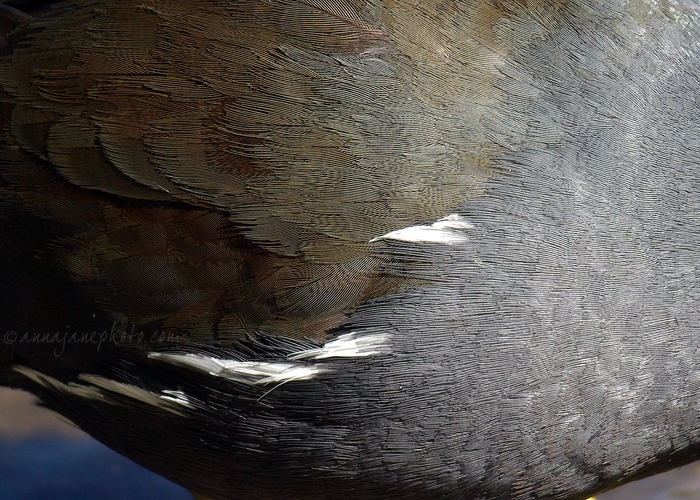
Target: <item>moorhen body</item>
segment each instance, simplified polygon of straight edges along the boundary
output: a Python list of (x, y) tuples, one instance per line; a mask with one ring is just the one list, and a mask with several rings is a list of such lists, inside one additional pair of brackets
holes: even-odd
[(108, 446), (193, 491), (213, 498), (308, 499), (343, 498), (577, 498), (693, 460), (700, 452), (700, 272), (700, 4), (678, 0), (431, 0), (400, 2), (385, 0), (103, 0), (51, 2), (0, 1), (0, 329), (5, 341), (0, 358), (0, 384), (26, 389)]

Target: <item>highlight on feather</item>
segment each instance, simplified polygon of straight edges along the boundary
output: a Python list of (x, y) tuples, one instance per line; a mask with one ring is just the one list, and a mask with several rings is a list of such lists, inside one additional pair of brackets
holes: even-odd
[(284, 362), (239, 361), (223, 359), (205, 355), (192, 353), (180, 354), (155, 352), (148, 355), (149, 357), (187, 368), (201, 371), (210, 375), (241, 383), (253, 385), (266, 385), (272, 383), (278, 383), (310, 379), (325, 370), (317, 366), (309, 366)]
[(393, 231), (381, 236), (371, 239), (370, 243), (388, 239), (418, 243), (433, 243), (452, 244), (468, 240), (466, 235), (461, 231), (475, 227), (464, 218), (456, 214), (451, 214), (438, 220), (430, 226), (424, 225), (413, 226)]
[(187, 396), (179, 391), (165, 390), (160, 393), (153, 392), (134, 385), (113, 380), (99, 375), (89, 374), (80, 374), (78, 378), (87, 384), (81, 384), (74, 382), (65, 383), (38, 371), (24, 366), (14, 366), (14, 370), (47, 389), (58, 391), (74, 396), (101, 401), (110, 404), (117, 405), (121, 403), (110, 396), (115, 393), (181, 416), (183, 414), (176, 408), (180, 406), (191, 407)]
[(262, 386), (273, 383), (282, 383), (312, 379), (317, 375), (331, 370), (328, 364), (310, 363), (308, 361), (318, 361), (336, 358), (359, 358), (390, 353), (388, 342), (391, 336), (387, 334), (378, 334), (360, 335), (355, 331), (343, 334), (321, 346), (293, 352), (278, 360), (241, 360), (227, 359), (208, 353), (185, 353), (151, 352), (148, 357), (190, 369), (194, 369), (214, 376), (249, 385)]
[(390, 334), (377, 334), (360, 336), (354, 331), (342, 335), (318, 348), (305, 350), (288, 356), (290, 360), (319, 360), (333, 358), (357, 358), (389, 353), (388, 342)]

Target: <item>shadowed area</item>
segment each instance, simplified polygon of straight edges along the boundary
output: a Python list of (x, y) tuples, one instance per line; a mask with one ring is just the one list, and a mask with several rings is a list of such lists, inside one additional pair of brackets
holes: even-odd
[[(34, 499), (58, 500), (62, 498), (73, 500), (95, 500), (99, 499), (132, 500), (158, 498), (191, 500), (190, 494), (166, 481), (122, 458), (96, 442), (55, 413), (37, 406), (35, 397), (23, 391), (0, 388), (0, 452), (0, 486), (6, 500)], [(677, 469), (632, 483), (596, 496), (597, 500), (689, 500), (700, 498), (700, 464), (694, 463)]]
[(191, 500), (192, 494), (117, 454), (62, 419), (55, 413), (35, 405), (36, 398), (25, 392), (0, 388), (0, 488), (3, 500), (95, 500), (100, 499), (119, 500), (163, 498), (174, 500)]

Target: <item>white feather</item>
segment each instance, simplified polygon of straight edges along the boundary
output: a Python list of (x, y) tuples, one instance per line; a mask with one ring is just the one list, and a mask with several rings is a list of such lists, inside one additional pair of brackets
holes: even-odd
[(424, 242), (433, 243), (452, 244), (465, 241), (467, 238), (463, 231), (475, 227), (465, 219), (457, 214), (450, 214), (429, 226), (425, 225), (413, 226), (393, 231), (381, 236), (371, 239), (370, 243), (382, 240), (390, 239), (418, 243)]

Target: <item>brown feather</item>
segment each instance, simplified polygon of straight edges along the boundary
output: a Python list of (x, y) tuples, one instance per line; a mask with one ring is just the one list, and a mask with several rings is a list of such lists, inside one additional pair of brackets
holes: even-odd
[(121, 326), (152, 324), (202, 339), (239, 335), (257, 330), (299, 337), (327, 338), (328, 331), (364, 301), (410, 285), (387, 272), (369, 240), (394, 230), (439, 218), (480, 191), (491, 170), (490, 158), (505, 150), (488, 136), (482, 122), (483, 109), (505, 98), (493, 85), (507, 49), (497, 40), (498, 19), (523, 6), (484, 2), (440, 3), (366, 3), (355, 0), (253, 1), (216, 3), (200, 0), (185, 4), (148, 0), (116, 2), (66, 2), (10, 37), (12, 52), (0, 59), (0, 84), (15, 110), (6, 119), (5, 140), (21, 149), (3, 148), (1, 176), (8, 186), (2, 197), (38, 219), (66, 223), (62, 236), (46, 240), (47, 253), (83, 291), (83, 296), (113, 317)]

